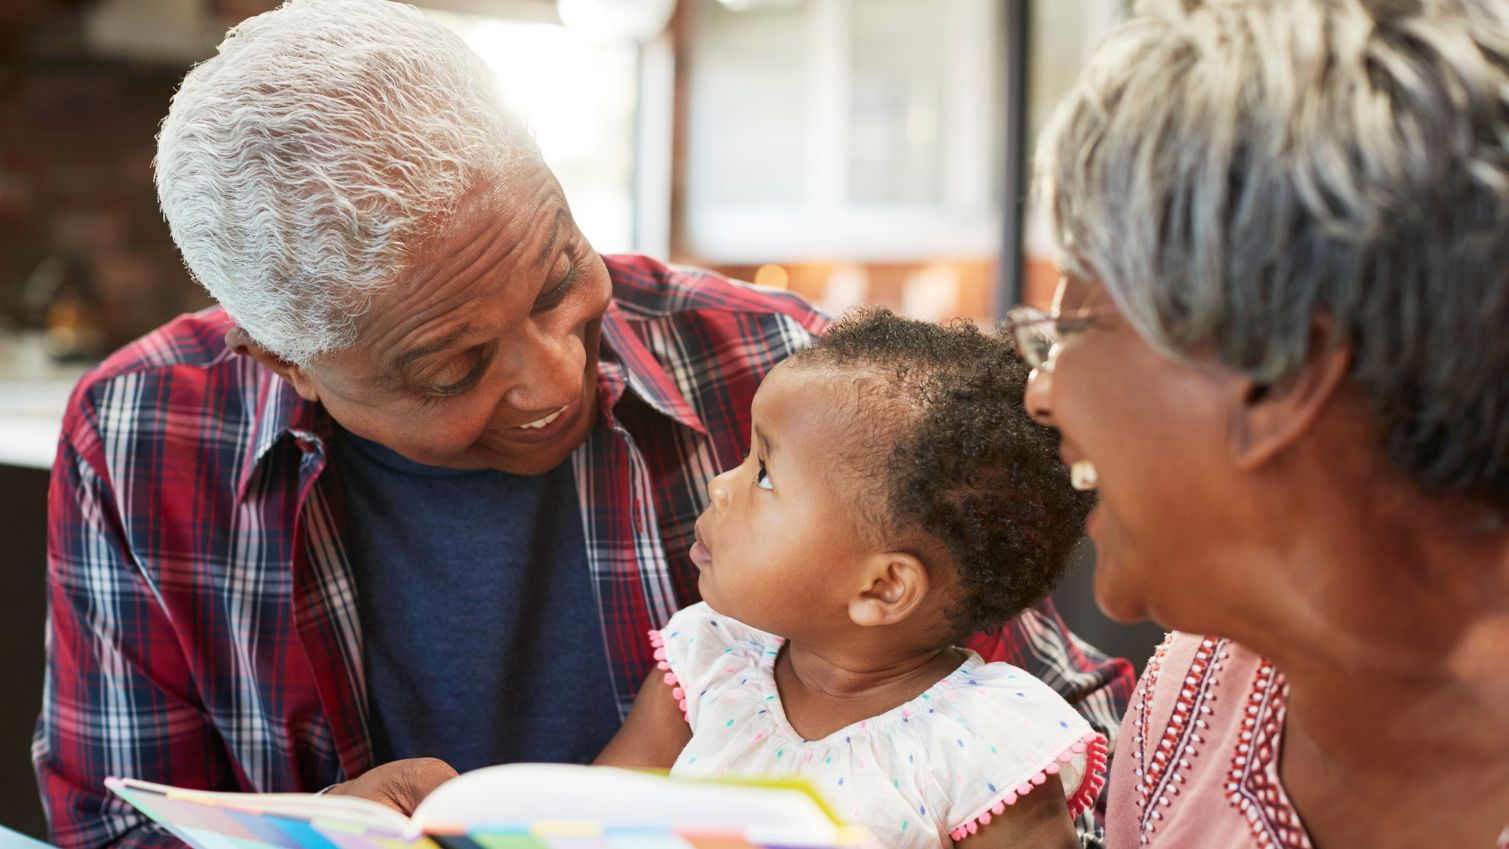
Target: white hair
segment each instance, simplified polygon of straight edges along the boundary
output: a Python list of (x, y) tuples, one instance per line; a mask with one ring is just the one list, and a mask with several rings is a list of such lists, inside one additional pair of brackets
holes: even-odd
[(215, 55), (189, 72), (173, 100), (158, 137), (155, 174), (161, 208), (190, 272), (256, 342), (287, 361), (307, 365), (313, 357), (354, 343), (357, 321), (375, 295), (403, 269), (407, 253), (454, 209), (462, 194), (487, 180), (504, 180), (516, 163), (538, 161), (538, 152), (526, 127), (503, 103), (489, 69), (458, 37), (410, 6), (383, 0), (293, 0), (233, 27)]
[(1282, 381), (1304, 366), (1319, 317), (1329, 320), (1333, 344), (1351, 345), (1355, 355), (1351, 379), (1368, 394), (1380, 416), (1385, 451), (1430, 491), (1462, 494), (1509, 506), (1509, 204), (1509, 4), (1496, 0), (1163, 0), (1146, 4), (1102, 44), (1042, 134), (1036, 173), (1061, 266), (1088, 279), (1099, 279), (1145, 340), (1173, 358), (1207, 346), (1230, 368), (1265, 384)]

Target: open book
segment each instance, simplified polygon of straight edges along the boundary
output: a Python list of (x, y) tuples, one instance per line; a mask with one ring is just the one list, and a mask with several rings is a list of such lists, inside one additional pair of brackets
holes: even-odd
[(744, 847), (836, 847), (874, 849), (865, 830), (843, 825), (808, 787), (799, 783), (688, 779), (622, 769), (552, 764), (512, 764), (471, 771), (438, 787), (409, 818), (374, 802), (339, 796), (223, 793), (182, 789), (128, 779), (108, 778), (106, 786), (195, 849), (559, 849), (740, 849)]

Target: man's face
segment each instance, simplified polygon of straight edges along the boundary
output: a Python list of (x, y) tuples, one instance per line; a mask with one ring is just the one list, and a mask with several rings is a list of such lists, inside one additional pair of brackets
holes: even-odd
[(485, 190), (468, 194), (450, 220), (416, 248), (395, 284), (378, 296), (360, 322), (357, 344), (348, 349), (317, 358), (308, 369), (293, 368), (289, 376), (305, 398), (320, 401), (341, 426), (419, 463), (458, 469), (487, 468), (517, 474), (540, 474), (560, 464), (584, 441), (596, 414), (596, 380), (600, 322), (612, 294), (607, 268), (576, 228), (556, 181), (542, 165), (523, 174), (507, 194)]

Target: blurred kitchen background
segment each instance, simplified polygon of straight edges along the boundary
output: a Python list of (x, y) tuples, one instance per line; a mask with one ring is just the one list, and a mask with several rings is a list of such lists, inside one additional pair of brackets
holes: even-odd
[[(1020, 299), (1044, 305), (1057, 276), (1043, 248), (1040, 217), (1024, 201), (1033, 137), (1094, 42), (1124, 15), (1122, 0), (423, 0), (417, 4), (458, 33), (494, 67), (510, 100), (528, 117), (586, 235), (601, 252), (638, 251), (800, 293), (835, 314), (857, 303), (878, 303), (920, 318), (994, 321)], [(0, 559), (0, 668), (9, 676), (0, 716), (0, 823), (39, 835), (43, 826), (30, 784), (29, 733), (40, 700), (46, 478), (68, 389), (91, 362), (173, 316), (210, 303), (184, 271), (156, 205), (151, 173), (154, 137), (176, 85), (191, 65), (211, 55), (228, 26), (277, 5), (273, 0), (0, 0), (0, 514), (7, 552)], [(1092, 604), (1089, 549), (1056, 599), (1065, 618), (1083, 638), (1142, 667), (1160, 631), (1108, 624)]]

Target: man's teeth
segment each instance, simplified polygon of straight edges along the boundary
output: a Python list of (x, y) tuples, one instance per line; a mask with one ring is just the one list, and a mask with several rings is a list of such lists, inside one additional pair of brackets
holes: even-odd
[(541, 419), (528, 423), (519, 426), (520, 429), (540, 429), (545, 427), (553, 422), (567, 409), (564, 407)]
[(1071, 484), (1075, 490), (1090, 491), (1098, 488), (1098, 473), (1093, 463), (1087, 460), (1080, 460), (1071, 465)]

